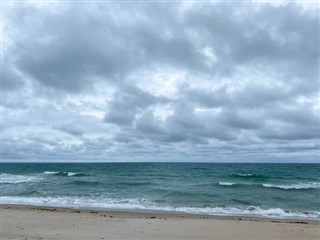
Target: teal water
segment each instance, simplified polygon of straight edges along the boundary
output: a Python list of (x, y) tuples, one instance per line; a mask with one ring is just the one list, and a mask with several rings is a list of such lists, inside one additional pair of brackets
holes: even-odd
[(210, 163), (70, 163), (1, 163), (0, 175), (1, 189), (0, 201), (4, 204), (20, 204), (102, 209), (141, 211), (151, 210), (170, 211), (216, 215), (224, 215), (255, 216), (281, 218), (320, 219), (320, 164), (232, 164)]

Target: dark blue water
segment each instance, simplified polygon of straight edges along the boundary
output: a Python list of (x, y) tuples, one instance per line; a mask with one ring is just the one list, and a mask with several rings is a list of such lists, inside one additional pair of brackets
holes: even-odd
[(1, 188), (1, 203), (74, 207), (79, 208), (96, 208), (130, 210), (160, 210), (219, 215), (244, 215), (270, 217), (289, 218), (320, 219), (320, 164), (235, 164), (201, 163), (74, 163), (70, 164), (62, 163), (1, 163), (1, 172), (0, 176)]

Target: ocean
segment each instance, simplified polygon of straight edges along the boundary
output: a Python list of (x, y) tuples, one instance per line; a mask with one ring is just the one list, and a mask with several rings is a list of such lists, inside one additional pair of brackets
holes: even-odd
[(205, 163), (1, 163), (0, 173), (1, 191), (0, 200), (2, 204), (19, 204), (107, 210), (132, 211), (164, 211), (226, 216), (245, 216), (298, 219), (320, 220), (320, 164), (253, 164)]

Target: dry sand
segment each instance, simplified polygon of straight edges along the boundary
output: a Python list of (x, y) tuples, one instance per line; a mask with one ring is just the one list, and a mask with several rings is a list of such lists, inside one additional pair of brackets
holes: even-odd
[(258, 240), (267, 239), (292, 240), (315, 239), (320, 240), (320, 227), (319, 222), (303, 222), (288, 220), (275, 220), (267, 219), (230, 217), (226, 218), (204, 216), (183, 214), (151, 213), (106, 212), (102, 211), (77, 210), (58, 208), (23, 206), (9, 205), (1, 205), (1, 240), (14, 239), (58, 239), (65, 240), (72, 239), (76, 240), (109, 239), (113, 240), (120, 239), (138, 239), (153, 240), (166, 239), (170, 240), (181, 239), (215, 239), (219, 240), (232, 239), (243, 239), (247, 240), (252, 239)]

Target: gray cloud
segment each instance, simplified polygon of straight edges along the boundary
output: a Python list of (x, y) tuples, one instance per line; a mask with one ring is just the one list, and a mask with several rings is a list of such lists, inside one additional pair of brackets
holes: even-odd
[(18, 88), (23, 87), (25, 83), (23, 81), (13, 69), (10, 69), (10, 65), (4, 65), (2, 69), (2, 89), (5, 90), (14, 90)]
[(83, 133), (80, 127), (71, 123), (67, 124), (65, 124), (55, 127), (54, 128), (54, 129), (62, 131), (74, 136), (79, 136), (79, 137), (83, 135)]
[(3, 129), (3, 157), (8, 160), (113, 160), (198, 160), (202, 161), (231, 160), (261, 161), (280, 158), (317, 159), (319, 152), (319, 57), (319, 6), (311, 4), (291, 3), (276, 4), (266, 3), (173, 3), (169, 5), (161, 3), (79, 3), (55, 3), (4, 3), (4, 35), (2, 84)]
[(130, 86), (126, 86), (121, 88), (121, 92), (116, 92), (114, 100), (110, 105), (108, 114), (104, 117), (106, 122), (114, 123), (118, 125), (128, 125), (132, 124), (135, 119), (136, 115), (143, 111), (149, 106), (159, 101), (156, 97), (137, 88)]

